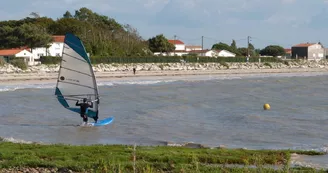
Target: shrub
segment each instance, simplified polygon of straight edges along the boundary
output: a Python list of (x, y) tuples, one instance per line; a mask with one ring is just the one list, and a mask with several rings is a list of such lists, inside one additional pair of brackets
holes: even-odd
[(41, 56), (40, 59), (41, 63), (44, 64), (59, 64), (61, 60), (61, 57), (49, 56)]
[(229, 66), (226, 62), (222, 61), (221, 60), (220, 64), (228, 69), (229, 69)]
[(12, 64), (14, 66), (19, 68), (23, 70), (26, 70), (28, 66), (27, 65), (27, 64), (24, 60), (24, 58), (14, 58), (10, 60), (10, 64)]
[(272, 68), (272, 65), (270, 63), (266, 62), (263, 64), (266, 66), (270, 66), (268, 67)]
[(4, 66), (6, 63), (6, 62), (1, 56), (0, 58), (0, 66)]

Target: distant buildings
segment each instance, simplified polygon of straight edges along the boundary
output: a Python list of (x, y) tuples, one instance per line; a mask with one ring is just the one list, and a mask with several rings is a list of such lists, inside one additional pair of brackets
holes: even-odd
[(293, 59), (297, 59), (316, 60), (320, 60), (325, 58), (325, 49), (321, 43), (303, 43), (299, 44), (292, 46), (292, 50), (291, 51), (292, 55), (291, 58)]
[(233, 53), (226, 50), (213, 50), (205, 49), (203, 50), (202, 46), (192, 45), (185, 45), (185, 43), (180, 40), (169, 40), (167, 41), (175, 46), (175, 50), (172, 52), (155, 52), (154, 55), (170, 56), (174, 56), (193, 55), (203, 56), (214, 57), (234, 57), (237, 55)]
[(62, 56), (62, 53), (64, 45), (64, 40), (65, 36), (52, 36), (53, 40), (50, 44), (48, 48), (44, 47), (28, 48), (29, 47), (20, 48), (16, 48), (10, 49), (0, 50), (0, 58), (2, 57), (5, 61), (9, 61), (11, 57), (22, 57), (28, 65), (35, 65), (40, 64), (39, 60), (41, 56), (58, 56), (58, 57)]
[(30, 49), (22, 48), (18, 48), (16, 49), (12, 49), (0, 50), (0, 58), (3, 58), (7, 63), (10, 59), (10, 57), (20, 57), (24, 58), (24, 61), (29, 65), (35, 65), (33, 55), (29, 50)]

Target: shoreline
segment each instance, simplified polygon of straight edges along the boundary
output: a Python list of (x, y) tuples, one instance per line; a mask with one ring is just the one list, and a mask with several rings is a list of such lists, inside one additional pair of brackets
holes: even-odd
[[(94, 72), (97, 79), (97, 82), (101, 82), (123, 80), (149, 79), (164, 78), (170, 79), (179, 78), (185, 78), (207, 76), (227, 76), (232, 77), (236, 76), (261, 75), (289, 74), (297, 74), (328, 73), (328, 68), (291, 68), (287, 69), (281, 68), (283, 69), (232, 69), (210, 70), (183, 70), (171, 71), (167, 70), (157, 71), (138, 71), (135, 75), (130, 71), (101, 72)], [(0, 74), (0, 80), (1, 84), (15, 84), (23, 82), (23, 84), (34, 84), (51, 83), (55, 83), (58, 77), (58, 72), (52, 72), (50, 73), (45, 72), (41, 73), (24, 73), (4, 74)]]

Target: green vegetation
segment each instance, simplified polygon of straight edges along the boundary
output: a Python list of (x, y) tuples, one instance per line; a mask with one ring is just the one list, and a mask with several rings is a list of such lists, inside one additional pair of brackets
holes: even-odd
[(24, 59), (25, 58), (14, 58), (10, 60), (10, 64), (12, 64), (12, 65), (17, 67), (23, 70), (26, 70), (28, 66)]
[(285, 55), (285, 51), (283, 47), (276, 45), (271, 45), (269, 46), (268, 46), (261, 50), (260, 53), (262, 55), (267, 55), (276, 57), (277, 56), (281, 56)]
[(266, 62), (262, 65), (270, 67), (271, 69), (272, 67), (272, 65), (268, 62)]
[(87, 50), (91, 55), (108, 56), (143, 56), (149, 54), (147, 42), (140, 37), (136, 29), (129, 25), (124, 25), (120, 24), (113, 19), (93, 12), (89, 9), (85, 8), (76, 9), (74, 16), (68, 10), (62, 17), (55, 20), (47, 17), (42, 17), (33, 12), (31, 16), (20, 20), (0, 21), (0, 49), (21, 47), (22, 46), (27, 46), (31, 48), (36, 47), (48, 47), (50, 42), (52, 41), (51, 36), (54, 35), (63, 35), (70, 32), (78, 36), (83, 42)]
[(44, 56), (40, 57), (40, 60), (42, 64), (59, 64), (61, 60), (61, 57)]
[[(289, 168), (290, 153), (294, 152), (304, 154), (319, 155), (324, 153), (310, 151), (312, 152), (302, 151), (278, 150), (258, 150), (231, 149), (217, 148), (213, 149), (205, 148), (196, 149), (179, 147), (151, 146), (146, 146), (138, 147), (119, 145), (97, 145), (87, 146), (51, 145), (29, 144), (17, 144), (5, 142), (0, 142), (0, 168), (28, 167), (65, 168), (75, 171), (102, 172), (135, 172), (165, 172), (243, 172), (301, 172), (305, 170), (311, 172), (315, 172), (315, 169), (303, 168)], [(278, 166), (277, 171), (271, 167), (266, 167), (267, 165)], [(241, 166), (235, 166), (229, 167), (229, 164), (237, 164)], [(257, 168), (250, 168), (249, 165), (255, 165)]]
[(167, 39), (165, 38), (163, 34), (161, 34), (151, 38), (148, 41), (149, 49), (153, 52), (173, 52), (171, 51), (175, 50), (175, 46), (173, 44), (169, 43)]
[(0, 66), (4, 66), (6, 63), (7, 62), (3, 59), (5, 58), (0, 57)]

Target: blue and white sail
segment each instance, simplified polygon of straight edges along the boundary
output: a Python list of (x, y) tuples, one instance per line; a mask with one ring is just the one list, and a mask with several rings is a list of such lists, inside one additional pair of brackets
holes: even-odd
[(79, 113), (81, 109), (75, 105), (77, 100), (81, 100), (84, 98), (94, 102), (93, 108), (88, 108), (88, 116), (93, 117), (97, 115), (99, 111), (98, 109), (99, 99), (98, 89), (94, 72), (92, 67), (91, 62), (87, 54), (84, 46), (82, 42), (79, 38), (72, 34), (66, 34), (65, 36), (63, 52), (61, 61), (60, 66), (55, 93), (60, 104), (66, 108), (70, 110)]

